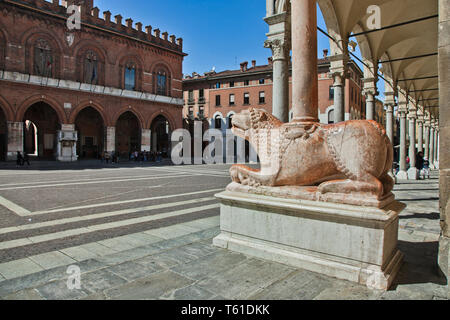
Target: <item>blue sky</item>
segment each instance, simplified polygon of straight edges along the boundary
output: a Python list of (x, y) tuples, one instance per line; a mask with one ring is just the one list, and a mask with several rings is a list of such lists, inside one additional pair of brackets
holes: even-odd
[[(184, 52), (188, 54), (184, 61), (183, 68), (184, 74), (191, 74), (195, 71), (201, 74), (211, 70), (214, 66), (217, 71), (232, 69), (238, 69), (241, 62), (256, 60), (258, 65), (267, 64), (267, 58), (271, 56), (270, 50), (263, 47), (269, 27), (263, 20), (266, 8), (266, 0), (167, 0), (163, 1), (147, 0), (94, 0), (94, 5), (100, 8), (101, 12), (108, 10), (112, 12), (112, 17), (118, 14), (122, 15), (124, 19), (131, 18), (136, 22), (151, 26), (183, 38)], [(318, 37), (318, 56), (322, 57), (323, 49), (329, 49), (329, 39), (319, 32)], [(319, 9), (318, 12), (318, 24), (323, 30), (327, 30)], [(357, 48), (356, 54), (360, 56)]]

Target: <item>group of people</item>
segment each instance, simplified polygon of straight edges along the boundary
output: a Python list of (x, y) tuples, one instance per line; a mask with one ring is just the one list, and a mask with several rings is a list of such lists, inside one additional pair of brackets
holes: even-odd
[(26, 162), (29, 167), (30, 165), (30, 163), (28, 154), (25, 153), (23, 156), (21, 153), (22, 152), (17, 152), (17, 158), (16, 163), (18, 167), (20, 166), (24, 166)]
[[(127, 160), (138, 162), (161, 162), (163, 157), (163, 152), (145, 151), (137, 152), (139, 151), (134, 151), (129, 154), (129, 159)], [(101, 158), (101, 162), (112, 163), (119, 163), (120, 159), (119, 154), (113, 151), (114, 152), (106, 152), (106, 151), (102, 153)]]
[[(424, 180), (425, 178), (429, 179), (430, 177), (430, 163), (428, 159), (424, 158), (424, 154), (421, 150), (421, 152), (418, 152), (416, 156), (416, 167), (419, 171), (419, 179), (423, 176)], [(407, 159), (407, 163), (409, 164), (409, 156)]]
[(136, 151), (131, 153), (129, 157), (130, 161), (141, 162), (161, 162), (163, 157), (163, 153), (162, 152), (148, 151), (142, 151), (140, 152)]

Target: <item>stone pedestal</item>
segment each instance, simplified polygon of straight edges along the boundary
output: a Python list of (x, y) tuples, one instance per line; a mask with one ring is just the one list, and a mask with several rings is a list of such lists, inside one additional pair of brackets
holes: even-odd
[(408, 172), (403, 170), (401, 170), (396, 174), (396, 178), (399, 180), (408, 180)]
[(151, 130), (147, 129), (142, 129), (141, 142), (141, 151), (151, 151)]
[(212, 241), (216, 246), (245, 254), (290, 265), (330, 276), (355, 282), (366, 285), (370, 288), (388, 290), (401, 265), (403, 255), (397, 250), (398, 228), (398, 215), (406, 207), (401, 203), (394, 201), (382, 209), (322, 202), (281, 198), (226, 191), (215, 196), (221, 201), (221, 234)]
[(419, 178), (419, 170), (417, 168), (413, 167), (411, 167), (407, 172), (407, 179), (410, 180), (418, 180)]
[(73, 162), (78, 160), (77, 151), (78, 132), (74, 130), (76, 125), (62, 125), (61, 130), (57, 132), (57, 138), (58, 136), (57, 142), (56, 157), (58, 161), (65, 162)]
[(110, 152), (116, 151), (115, 150), (116, 146), (115, 135), (115, 127), (106, 127), (105, 132), (106, 138), (106, 142), (105, 151)]

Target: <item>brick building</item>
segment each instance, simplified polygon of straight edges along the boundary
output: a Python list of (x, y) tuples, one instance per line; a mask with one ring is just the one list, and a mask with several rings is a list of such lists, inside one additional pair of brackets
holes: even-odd
[[(94, 7), (93, 0), (76, 1), (14, 0), (2, 0), (0, 4), (1, 17), (0, 22), (0, 159), (15, 159), (17, 151), (23, 152), (44, 158), (72, 161), (78, 158), (96, 158), (104, 151), (116, 151), (126, 158), (131, 151), (151, 150), (170, 151), (169, 132), (182, 127), (182, 63), (185, 55), (182, 50), (182, 39), (148, 26), (143, 31), (143, 24), (129, 19), (122, 21), (122, 17), (117, 14), (111, 22), (111, 12), (107, 11), (99, 18), (99, 8)], [(74, 15), (67, 8), (73, 4), (77, 5), (81, 18), (81, 29), (69, 30), (67, 19)]]
[[(230, 70), (217, 73), (213, 71), (200, 75), (196, 73), (190, 76), (186, 76), (183, 81), (184, 101), (183, 115), (186, 124), (196, 119), (208, 121), (212, 128), (221, 128), (225, 130), (230, 128), (232, 115), (250, 107), (262, 108), (272, 113), (272, 75), (273, 65), (270, 57), (267, 65), (257, 66), (255, 61), (249, 66), (248, 62), (242, 62), (240, 70)], [(350, 59), (348, 64), (349, 76), (346, 80), (345, 105), (345, 120), (365, 119), (365, 98), (362, 92), (362, 83), (363, 73), (356, 63)], [(319, 116), (321, 123), (332, 123), (334, 119), (334, 102), (333, 79), (329, 76), (330, 68), (330, 62), (325, 51), (324, 58), (318, 60), (319, 88)], [(289, 85), (289, 97), (291, 106), (292, 94), (292, 79), (290, 74)], [(292, 111), (289, 117), (292, 118)]]

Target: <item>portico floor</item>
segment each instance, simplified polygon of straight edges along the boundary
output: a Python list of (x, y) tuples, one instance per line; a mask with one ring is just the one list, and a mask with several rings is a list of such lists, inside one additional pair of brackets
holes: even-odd
[[(212, 240), (219, 232), (219, 212), (216, 200), (211, 199), (215, 189), (224, 188), (228, 182), (227, 165), (215, 166), (169, 167), (148, 168), (155, 178), (174, 179), (174, 183), (182, 181), (172, 176), (180, 175), (185, 180), (186, 188), (205, 179), (215, 181), (193, 190), (177, 190), (180, 198), (168, 201), (151, 199), (120, 199), (115, 206), (85, 202), (82, 206), (55, 209), (35, 207), (24, 200), (18, 208), (27, 208), (21, 217), (28, 214), (38, 221), (35, 226), (21, 227), (22, 223), (8, 221), (8, 227), (0, 230), (0, 299), (58, 299), (183, 299), (203, 300), (212, 299), (325, 300), (329, 299), (350, 300), (419, 299), (423, 300), (448, 299), (448, 289), (444, 280), (438, 273), (437, 258), (439, 233), (438, 176), (436, 170), (432, 175), (432, 179), (424, 181), (404, 181), (397, 185), (395, 192), (397, 199), (409, 205), (400, 217), (399, 246), (406, 258), (398, 277), (390, 291), (372, 291), (364, 286), (276, 263), (264, 261), (211, 246)], [(8, 213), (17, 209), (12, 203), (18, 203), (12, 192), (24, 192), (41, 184), (44, 191), (51, 182), (35, 181), (4, 187), (0, 194), (9, 206)], [(81, 290), (68, 290), (67, 285), (67, 267), (77, 265), (81, 271)], [(112, 179), (119, 180), (121, 170), (145, 172), (145, 168), (125, 168), (114, 170)], [(90, 225), (87, 221), (105, 218), (109, 220)], [(125, 207), (135, 201), (142, 201), (141, 207)], [(112, 186), (126, 188), (126, 177), (124, 182), (116, 182)], [(78, 241), (75, 234), (78, 230), (87, 236)], [(169, 222), (154, 226), (161, 218)], [(38, 219), (42, 216), (56, 215), (51, 219)], [(118, 220), (119, 215), (127, 215), (128, 220)], [(104, 171), (101, 179), (106, 179), (110, 171)], [(109, 211), (98, 212), (103, 207)], [(68, 230), (66, 226), (78, 227)], [(160, 185), (158, 180), (151, 185)], [(115, 230), (105, 235), (106, 230)], [(26, 247), (29, 251), (17, 250)], [(7, 234), (18, 235), (8, 238)]]

